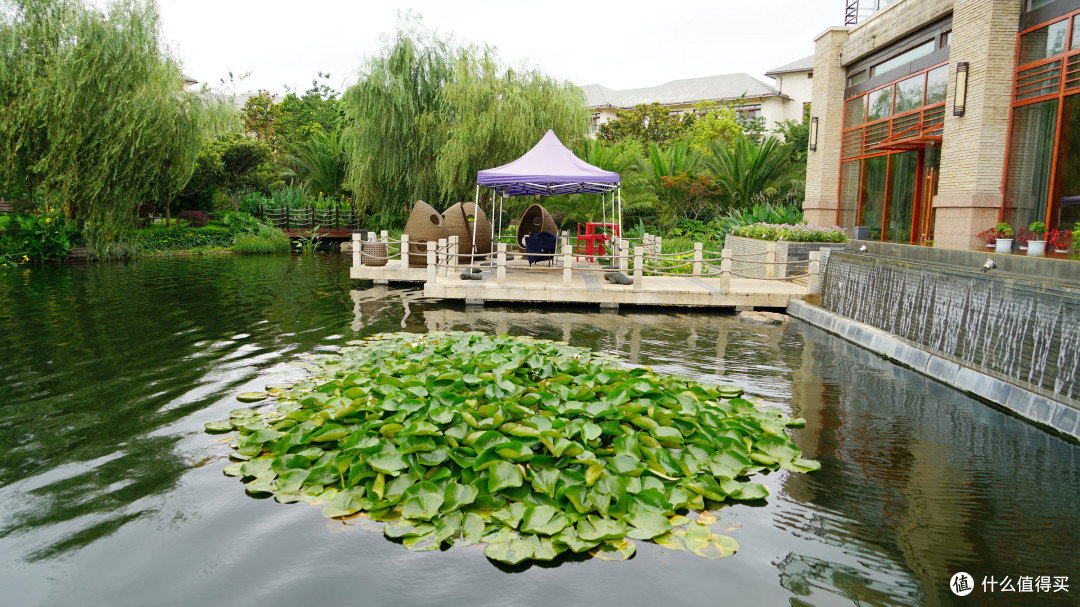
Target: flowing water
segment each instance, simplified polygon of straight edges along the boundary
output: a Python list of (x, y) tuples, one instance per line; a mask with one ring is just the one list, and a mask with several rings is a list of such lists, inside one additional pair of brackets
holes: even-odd
[[(780, 327), (748, 324), (726, 314), (647, 310), (600, 313), (590, 309), (516, 307), (476, 309), (424, 300), (419, 291), (350, 282), (343, 257), (226, 256), (148, 260), (126, 263), (18, 268), (0, 276), (0, 586), (5, 605), (453, 605), (814, 605), (1065, 604), (1080, 591), (1080, 448), (796, 320)], [(414, 332), (463, 329), (544, 337), (616, 354), (622, 361), (711, 382), (735, 383), (807, 420), (807, 427), (792, 430), (794, 441), (823, 467), (815, 474), (773, 473), (762, 478), (772, 493), (765, 505), (732, 505), (718, 513), (742, 548), (731, 559), (709, 560), (638, 541), (637, 556), (625, 562), (574, 559), (516, 568), (497, 567), (476, 547), (414, 554), (363, 526), (325, 520), (317, 508), (248, 497), (238, 480), (221, 474), (230, 449), (201, 427), (236, 408), (235, 394), (303, 374), (288, 363), (304, 353), (331, 350), (354, 338), (402, 329)], [(1069, 576), (1070, 592), (982, 592), (981, 581), (992, 576), (1019, 584), (1021, 576)], [(949, 591), (948, 580), (956, 571), (968, 571), (976, 580), (976, 593), (961, 600)]]

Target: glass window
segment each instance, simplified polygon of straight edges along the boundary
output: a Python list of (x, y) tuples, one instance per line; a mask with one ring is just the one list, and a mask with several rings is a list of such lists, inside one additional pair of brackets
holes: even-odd
[(1074, 50), (1080, 47), (1080, 32), (1077, 31), (1080, 26), (1080, 14), (1073, 17), (1072, 28), (1073, 33), (1072, 36), (1072, 41), (1070, 46), (1070, 50)]
[(846, 102), (845, 113), (845, 129), (863, 124), (866, 119), (866, 96), (863, 95), (858, 97), (851, 99)]
[(918, 75), (901, 81), (895, 85), (896, 89), (894, 113), (900, 113), (916, 109), (922, 106), (923, 102), (923, 98), (925, 74)]
[(950, 30), (942, 35), (941, 44), (939, 48), (947, 47), (951, 45), (952, 31)]
[(893, 86), (889, 86), (872, 92), (867, 95), (869, 104), (867, 121), (873, 121), (885, 118), (891, 115)]
[(1071, 95), (1064, 99), (1060, 141), (1058, 172), (1058, 204), (1056, 225), (1061, 229), (1072, 230), (1080, 219), (1080, 95)]
[(890, 242), (907, 243), (911, 242), (911, 232), (913, 215), (915, 207), (916, 188), (918, 175), (918, 150), (913, 150), (891, 155), (889, 164), (890, 180), (890, 195), (888, 203), (887, 230), (883, 240)]
[(930, 40), (926, 42), (872, 67), (870, 71), (870, 78), (899, 67), (914, 60), (927, 55), (934, 51), (934, 40)]
[(948, 81), (948, 64), (929, 71), (927, 74), (926, 95), (926, 99), (925, 103), (928, 105), (945, 101)]
[(843, 162), (841, 169), (840, 190), (839, 203), (840, 208), (839, 217), (839, 226), (849, 230), (848, 235), (852, 236), (850, 229), (856, 225), (858, 207), (861, 167), (862, 163), (858, 160)]
[(1049, 196), (1050, 180), (1058, 105), (1058, 98), (1015, 108), (1009, 150), (1005, 192), (1006, 220), (1016, 229), (1027, 226), (1033, 221), (1045, 221), (1045, 212)]
[(1019, 64), (1022, 65), (1050, 57), (1064, 52), (1066, 48), (1066, 39), (1068, 23), (1066, 19), (1023, 35), (1020, 40)]
[(1041, 7), (1047, 5), (1055, 0), (1030, 0), (1029, 9), (1027, 10), (1034, 10)]
[(852, 86), (864, 82), (867, 78), (867, 74), (866, 70), (862, 70), (858, 72), (849, 76), (848, 79), (848, 86)]
[(863, 189), (860, 202), (857, 225), (869, 228), (870, 240), (881, 240), (883, 214), (886, 192), (888, 156), (883, 155), (864, 160), (864, 168)]

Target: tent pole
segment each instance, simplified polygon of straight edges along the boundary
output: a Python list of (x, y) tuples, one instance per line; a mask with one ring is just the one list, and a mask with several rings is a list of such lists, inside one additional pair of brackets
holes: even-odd
[(478, 222), (479, 206), (479, 183), (476, 187), (476, 191), (474, 205), (474, 216), (473, 226), (469, 228), (466, 215), (466, 227), (470, 229), (472, 238), (472, 247), (470, 253), (470, 273), (475, 263), (476, 239), (476, 226)]
[(621, 185), (617, 187), (618, 213), (619, 239), (622, 240), (623, 230), (623, 212), (621, 200)]

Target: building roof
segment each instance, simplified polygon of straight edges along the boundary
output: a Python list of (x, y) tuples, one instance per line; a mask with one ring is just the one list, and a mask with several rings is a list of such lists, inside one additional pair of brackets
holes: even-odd
[(744, 73), (731, 74), (671, 81), (659, 86), (616, 91), (598, 84), (591, 84), (580, 87), (585, 94), (587, 107), (604, 107), (631, 108), (640, 104), (659, 103), (663, 105), (676, 105), (697, 103), (702, 100), (717, 100), (736, 99), (740, 97), (755, 98), (781, 95), (779, 90)]
[(814, 55), (810, 55), (785, 65), (770, 70), (765, 73), (766, 76), (778, 75), (786, 73), (801, 72), (806, 72), (813, 71), (814, 63)]
[(188, 84), (194, 84), (199, 82), (195, 79), (182, 73), (181, 75), (182, 79), (182, 81)]

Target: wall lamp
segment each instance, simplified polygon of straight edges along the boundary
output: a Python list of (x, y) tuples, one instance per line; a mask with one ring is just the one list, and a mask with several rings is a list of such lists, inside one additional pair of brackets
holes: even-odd
[(818, 134), (818, 117), (811, 117), (810, 126), (808, 140), (809, 138), (809, 151), (816, 151)]
[(956, 65), (956, 73), (954, 91), (954, 99), (953, 116), (964, 116), (966, 108), (966, 96), (968, 85), (969, 62), (958, 62)]

